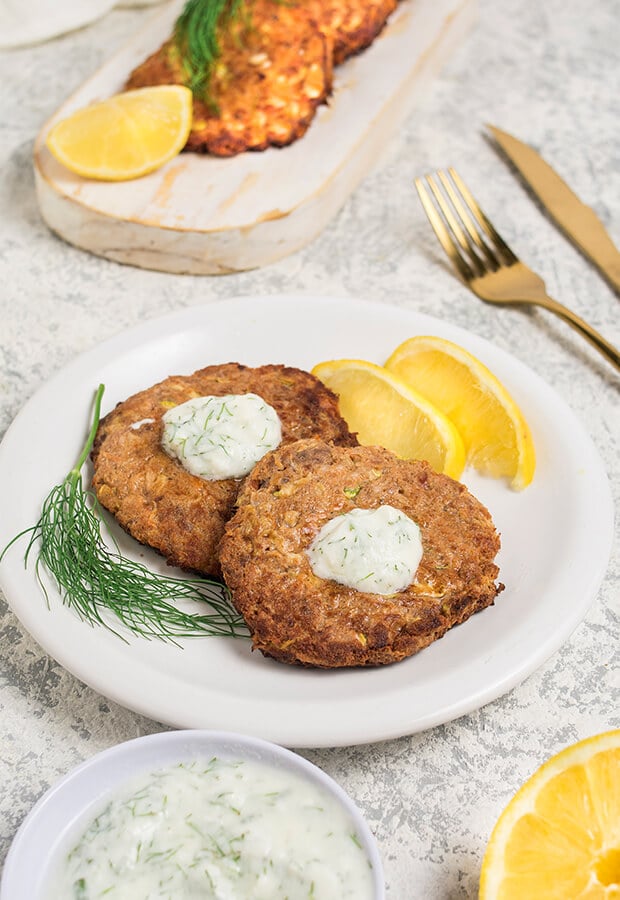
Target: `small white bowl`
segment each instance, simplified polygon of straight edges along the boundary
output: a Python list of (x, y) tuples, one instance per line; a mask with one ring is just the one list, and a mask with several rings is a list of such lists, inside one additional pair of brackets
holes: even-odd
[(0, 900), (49, 900), (49, 881), (69, 843), (112, 796), (137, 776), (144, 775), (164, 767), (205, 757), (260, 762), (296, 774), (328, 792), (348, 814), (372, 869), (374, 900), (385, 900), (384, 878), (381, 860), (375, 840), (361, 812), (341, 787), (320, 769), (300, 756), (277, 745), (255, 738), (231, 733), (203, 730), (184, 730), (158, 733), (123, 743), (100, 753), (78, 766), (48, 790), (35, 805), (18, 830), (7, 856), (0, 887)]

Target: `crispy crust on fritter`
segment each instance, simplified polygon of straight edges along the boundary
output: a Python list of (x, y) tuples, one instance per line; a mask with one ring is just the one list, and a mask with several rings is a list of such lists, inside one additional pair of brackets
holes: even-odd
[(166, 410), (193, 397), (234, 393), (257, 393), (276, 409), (282, 424), (283, 444), (313, 435), (345, 445), (357, 443), (339, 414), (336, 396), (310, 374), (298, 369), (277, 365), (250, 368), (234, 363), (205, 368), (187, 376), (172, 376), (122, 402), (100, 422), (92, 454), (94, 469), (93, 486), (100, 503), (114, 515), (122, 527), (139, 541), (158, 550), (171, 564), (217, 577), (220, 573), (217, 553), (225, 522), (232, 515), (241, 480), (206, 481), (187, 472), (179, 462), (169, 457), (161, 447), (162, 417)]
[[(220, 563), (235, 605), (252, 631), (253, 644), (265, 654), (283, 662), (323, 667), (379, 665), (398, 661), (419, 651), (474, 613), (492, 604), (503, 586), (495, 583), (499, 570), (493, 561), (501, 545), (488, 510), (461, 484), (435, 472), (424, 462), (401, 460), (388, 451), (378, 447), (333, 447), (315, 439), (300, 441), (267, 454), (248, 477), (238, 498), (238, 510), (228, 523), (220, 547)], [(361, 592), (315, 576), (305, 552), (320, 529), (333, 517), (356, 508), (375, 508), (386, 503), (396, 507), (416, 521), (421, 529), (423, 554), (413, 585), (390, 597)]]
[[(221, 54), (211, 79), (209, 104), (194, 98), (192, 129), (185, 149), (229, 156), (248, 150), (262, 150), (270, 146), (284, 146), (302, 136), (310, 125), (317, 107), (330, 94), (332, 81), (332, 40), (321, 31), (305, 3), (274, 0), (255, 0), (250, 5), (250, 16), (233, 20), (219, 35)], [(154, 54), (132, 72), (125, 88), (129, 89), (165, 83), (185, 83), (186, 79), (176, 44), (170, 39)]]
[(397, 6), (397, 0), (311, 0), (308, 6), (316, 17), (323, 32), (333, 42), (333, 61), (335, 66), (341, 64), (344, 60), (368, 47), (384, 27), (388, 18)]

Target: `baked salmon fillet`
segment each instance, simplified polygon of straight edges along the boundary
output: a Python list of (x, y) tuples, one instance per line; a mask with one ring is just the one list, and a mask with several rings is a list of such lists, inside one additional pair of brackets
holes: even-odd
[[(219, 28), (218, 39), (220, 54), (211, 75), (208, 99), (193, 98), (193, 126), (185, 149), (229, 157), (248, 150), (263, 150), (270, 146), (284, 146), (301, 137), (309, 127), (317, 108), (330, 94), (332, 83), (333, 39), (319, 27), (310, 3), (292, 0), (248, 0), (246, 13), (232, 18)], [(170, 83), (183, 84), (189, 80), (176, 41), (172, 38), (132, 72), (126, 85), (127, 89)]]
[(384, 27), (388, 18), (397, 6), (397, 0), (311, 0), (306, 6), (316, 18), (322, 31), (333, 44), (333, 63), (337, 66), (349, 57), (360, 52), (371, 44)]

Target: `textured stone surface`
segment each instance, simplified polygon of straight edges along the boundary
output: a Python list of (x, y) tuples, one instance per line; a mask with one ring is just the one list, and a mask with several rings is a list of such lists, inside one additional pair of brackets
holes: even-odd
[[(0, 436), (35, 389), (76, 355), (126, 327), (176, 309), (242, 294), (296, 290), (365, 297), (446, 318), (512, 352), (549, 382), (574, 410), (603, 456), (616, 498), (620, 490), (618, 377), (567, 327), (547, 315), (489, 308), (472, 297), (451, 274), (411, 188), (413, 176), (454, 163), (517, 252), (546, 279), (549, 290), (620, 346), (618, 298), (547, 220), (483, 136), (482, 124), (489, 121), (538, 145), (584, 201), (591, 203), (620, 244), (620, 167), (618, 131), (617, 1), (605, 0), (592, 4), (519, 0), (509, 5), (482, 0), (479, 24), (409, 118), (380, 169), (368, 176), (325, 232), (307, 249), (263, 270), (214, 279), (170, 276), (116, 265), (67, 246), (47, 230), (38, 214), (31, 163), (33, 139), (47, 116), (141, 24), (144, 10), (116, 10), (89, 28), (46, 44), (0, 55), (2, 90), (0, 125)], [(491, 827), (510, 796), (541, 761), (572, 741), (618, 725), (617, 663), (619, 560), (616, 543), (605, 581), (588, 615), (565, 645), (519, 687), (477, 712), (423, 734), (370, 746), (303, 751), (346, 788), (366, 813), (383, 851), (390, 900), (475, 898), (480, 864)], [(0, 851), (3, 857), (20, 822), (45, 789), (77, 763), (110, 745), (163, 727), (111, 703), (79, 682), (35, 645), (0, 596)]]

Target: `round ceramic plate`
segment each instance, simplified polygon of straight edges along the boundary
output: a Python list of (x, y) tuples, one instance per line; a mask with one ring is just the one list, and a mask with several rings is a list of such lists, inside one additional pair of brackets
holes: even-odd
[[(593, 443), (562, 399), (526, 366), (477, 336), (433, 318), (391, 306), (354, 300), (302, 295), (242, 298), (184, 310), (129, 330), (79, 357), (41, 388), (15, 419), (0, 447), (0, 495), (3, 499), (0, 546), (37, 521), (43, 499), (74, 465), (87, 434), (94, 392), (100, 382), (106, 385), (102, 411), (171, 374), (184, 374), (209, 364), (237, 361), (249, 365), (284, 363), (308, 369), (322, 360), (359, 357), (380, 363), (408, 336), (433, 333), (454, 340), (473, 352), (502, 380), (524, 412), (534, 435), (538, 467), (532, 486), (517, 494), (504, 483), (465, 472), (464, 481), (489, 509), (501, 534), (500, 579), (507, 586), (494, 606), (478, 614), (417, 655), (395, 665), (373, 669), (323, 671), (285, 666), (252, 651), (246, 640), (212, 637), (184, 640), (181, 647), (129, 636), (126, 643), (105, 629), (84, 624), (49, 585), (49, 608), (31, 565), (24, 567), (25, 542), (12, 546), (0, 567), (0, 582), (13, 611), (42, 647), (77, 677), (112, 700), (163, 723), (183, 728), (212, 728), (243, 732), (293, 747), (337, 746), (382, 740), (426, 729), (478, 708), (518, 684), (561, 645), (585, 615), (605, 574), (613, 532), (613, 509), (607, 477)], [(119, 533), (122, 552), (163, 572), (161, 558)]]

